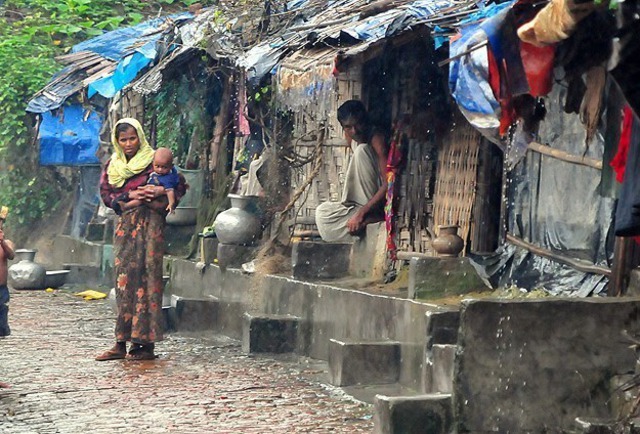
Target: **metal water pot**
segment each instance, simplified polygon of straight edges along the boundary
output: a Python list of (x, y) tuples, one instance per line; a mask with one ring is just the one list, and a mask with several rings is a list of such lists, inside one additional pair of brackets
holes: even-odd
[(16, 258), (20, 260), (9, 267), (8, 272), (9, 284), (15, 289), (43, 289), (45, 285), (46, 269), (38, 263), (34, 262), (35, 256), (37, 251), (30, 249), (19, 249), (15, 251)]
[(231, 208), (218, 214), (214, 223), (214, 229), (219, 242), (224, 244), (243, 245), (253, 245), (260, 239), (262, 232), (262, 228), (260, 218), (254, 213), (257, 207), (256, 202), (257, 197), (253, 196), (243, 196), (230, 194)]

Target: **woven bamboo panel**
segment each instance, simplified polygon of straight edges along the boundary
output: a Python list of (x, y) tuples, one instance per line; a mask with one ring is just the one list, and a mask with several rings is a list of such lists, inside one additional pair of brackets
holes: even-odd
[(462, 119), (457, 119), (456, 126), (445, 140), (438, 152), (438, 160), (434, 200), (434, 208), (433, 212), (434, 226), (456, 224), (460, 226), (459, 234), (465, 241), (465, 248), (470, 233), (473, 205), (475, 200), (478, 164), (479, 145), (482, 137), (472, 126)]
[(397, 191), (398, 199), (397, 218), (396, 222), (399, 239), (397, 244), (400, 251), (412, 251), (424, 253), (429, 249), (431, 238), (430, 230), (433, 201), (433, 183), (435, 179), (436, 159), (436, 149), (434, 141), (422, 141), (411, 139), (408, 147), (407, 162), (400, 178), (400, 185)]
[[(296, 229), (315, 229), (315, 209), (321, 203), (328, 201), (340, 201), (344, 184), (344, 176), (352, 154), (352, 148), (344, 141), (343, 131), (336, 118), (337, 108), (346, 100), (359, 98), (361, 90), (360, 75), (353, 72), (349, 74), (341, 74), (336, 80), (337, 95), (323, 119), (327, 124), (327, 133), (324, 140), (322, 165), (319, 173), (295, 205)], [(316, 142), (308, 139), (296, 141), (298, 138), (318, 128), (318, 119), (313, 119), (303, 111), (295, 114), (295, 132), (294, 143), (296, 140), (295, 152), (303, 157), (308, 157), (313, 154)], [(303, 184), (313, 169), (313, 161), (301, 167), (292, 169), (292, 191), (297, 190), (299, 186)]]

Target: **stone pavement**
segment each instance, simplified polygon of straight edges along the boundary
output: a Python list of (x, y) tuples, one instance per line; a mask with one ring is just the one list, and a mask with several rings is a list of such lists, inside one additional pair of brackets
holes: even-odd
[(363, 433), (372, 431), (372, 407), (349, 398), (338, 389), (323, 385), (321, 381), (326, 373), (326, 365), (315, 360), (295, 357), (248, 356), (241, 353), (239, 342), (220, 336), (205, 339), (170, 333), (163, 342), (157, 345), (158, 360), (142, 362), (122, 361), (96, 362), (93, 357), (111, 346), (114, 317), (106, 301), (86, 301), (68, 292), (13, 291), (10, 306), (11, 337), (0, 340), (0, 380), (10, 384), (12, 389), (0, 389), (0, 432), (4, 434), (49, 433), (301, 433)]

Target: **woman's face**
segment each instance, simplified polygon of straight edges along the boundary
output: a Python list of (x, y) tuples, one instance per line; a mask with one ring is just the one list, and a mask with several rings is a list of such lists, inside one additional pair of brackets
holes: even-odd
[(123, 132), (120, 132), (117, 140), (127, 159), (128, 160), (135, 156), (138, 151), (140, 147), (140, 141), (136, 131), (134, 127), (130, 127)]

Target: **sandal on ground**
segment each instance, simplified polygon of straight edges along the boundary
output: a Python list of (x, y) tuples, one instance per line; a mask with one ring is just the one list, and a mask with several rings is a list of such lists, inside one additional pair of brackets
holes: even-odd
[(128, 360), (132, 360), (136, 361), (141, 360), (152, 360), (158, 357), (154, 354), (154, 350), (153, 346), (137, 345), (131, 349), (125, 358)]
[(128, 355), (124, 352), (118, 349), (114, 348), (111, 349), (101, 354), (94, 359), (97, 361), (103, 361), (116, 360), (125, 359), (126, 355)]

